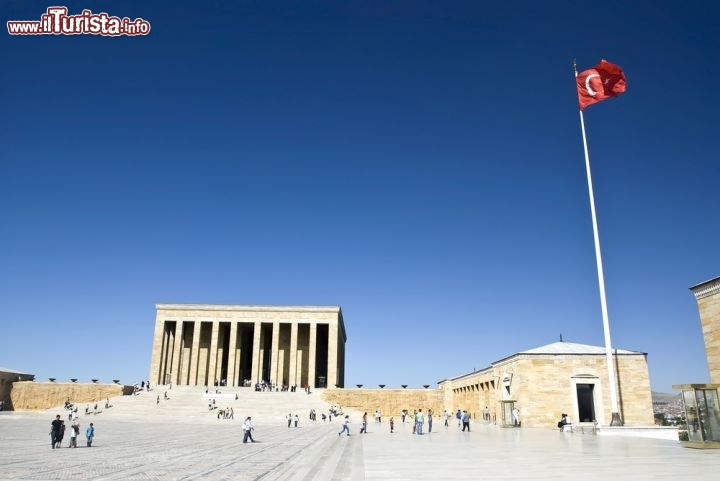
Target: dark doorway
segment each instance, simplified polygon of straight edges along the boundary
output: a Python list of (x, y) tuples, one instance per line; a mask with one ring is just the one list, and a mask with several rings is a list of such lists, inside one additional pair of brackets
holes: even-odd
[(219, 337), (220, 343), (219, 348), (221, 352), (221, 356), (219, 360), (220, 364), (220, 380), (222, 385), (232, 385), (232, 380), (227, 380), (228, 372), (229, 351), (230, 331), (230, 323), (220, 323), (219, 330)]
[(576, 387), (577, 391), (578, 413), (580, 422), (590, 422), (595, 421), (594, 398), (594, 384), (577, 384)]
[(237, 378), (238, 386), (243, 386), (248, 385), (251, 379), (254, 330), (254, 323), (241, 323), (238, 327), (238, 331), (239, 341), (238, 345), (240, 350), (239, 361), (238, 359), (239, 366), (237, 372)]
[(336, 387), (334, 386), (327, 386), (328, 368), (328, 350), (329, 328), (328, 324), (318, 324), (316, 332), (316, 346), (315, 369), (315, 388)]

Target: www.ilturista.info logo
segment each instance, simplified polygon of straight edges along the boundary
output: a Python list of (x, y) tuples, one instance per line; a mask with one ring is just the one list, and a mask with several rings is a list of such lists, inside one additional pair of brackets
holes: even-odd
[(90, 10), (84, 9), (80, 15), (67, 15), (67, 7), (49, 7), (41, 17), (41, 21), (7, 21), (8, 34), (15, 35), (64, 35), (87, 34), (111, 36), (129, 35), (127, 36), (146, 35), (151, 31), (150, 23), (140, 18), (131, 21), (128, 17), (121, 19), (115, 16), (110, 16), (106, 13), (93, 14)]

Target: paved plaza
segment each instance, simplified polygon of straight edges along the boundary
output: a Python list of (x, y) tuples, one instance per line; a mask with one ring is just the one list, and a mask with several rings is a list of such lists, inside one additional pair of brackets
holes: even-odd
[[(377, 480), (580, 479), (589, 480), (626, 479), (685, 479), (696, 476), (712, 479), (720, 472), (720, 450), (699, 450), (684, 448), (676, 441), (634, 437), (559, 432), (553, 429), (503, 428), (491, 424), (472, 423), (472, 432), (462, 432), (452, 422), (447, 429), (436, 419), (431, 433), (413, 436), (411, 424), (396, 423), (395, 433), (389, 433), (388, 417), (379, 425), (371, 417), (367, 434), (358, 434), (360, 418), (357, 413), (352, 413), (351, 436), (338, 436), (341, 420), (325, 421), (309, 422), (307, 411), (299, 411), (300, 426), (288, 428), (285, 418), (290, 405), (305, 409), (311, 405), (324, 406), (318, 394), (306, 396), (302, 393), (248, 393), (236, 401), (226, 401), (234, 406), (234, 419), (220, 419), (199, 399), (190, 406), (169, 406), (170, 402), (158, 404), (154, 393), (141, 399), (116, 399), (114, 407), (102, 413), (86, 415), (80, 410), (81, 433), (77, 449), (66, 448), (70, 441), (67, 434), (60, 449), (50, 448), (49, 426), (54, 414), (67, 415), (62, 409), (36, 413), (0, 413), (0, 479), (5, 480), (294, 480)], [(242, 444), (242, 421), (246, 415), (253, 415), (256, 443)], [(96, 436), (92, 448), (85, 447), (84, 429), (90, 421), (95, 424)], [(198, 397), (198, 393), (186, 393), (185, 398)]]

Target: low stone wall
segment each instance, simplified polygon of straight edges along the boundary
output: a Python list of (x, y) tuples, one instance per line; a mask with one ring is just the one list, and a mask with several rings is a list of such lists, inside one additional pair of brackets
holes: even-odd
[(327, 389), (321, 394), (324, 400), (339, 407), (345, 411), (367, 412), (369, 419), (373, 419), (375, 411), (379, 409), (384, 419), (388, 419), (393, 415), (397, 421), (403, 409), (408, 410), (411, 415), (415, 409), (421, 409), (426, 413), (431, 408), (437, 417), (435, 422), (439, 422), (439, 416), (444, 408), (444, 391), (437, 389), (354, 389)]
[(70, 383), (42, 382), (14, 382), (10, 391), (11, 407), (14, 411), (25, 410), (44, 410), (63, 405), (67, 399), (76, 404), (102, 402), (107, 398), (122, 395), (132, 394), (134, 387), (120, 384)]

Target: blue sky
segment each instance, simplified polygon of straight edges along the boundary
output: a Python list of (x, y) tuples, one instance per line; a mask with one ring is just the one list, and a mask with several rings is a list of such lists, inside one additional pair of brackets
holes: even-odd
[[(85, 2), (65, 2), (71, 15), (86, 9), (150, 22), (149, 36), (4, 36), (0, 53), (3, 74), (0, 78), (0, 365), (46, 377), (138, 381), (148, 376), (156, 302), (342, 306), (348, 332), (346, 384), (420, 386), (486, 366), (510, 354), (563, 339), (593, 345), (604, 345), (590, 213), (572, 61), (585, 70), (604, 58), (621, 66), (627, 75), (628, 93), (585, 109), (603, 255), (613, 347), (647, 352), (653, 390), (670, 392), (673, 384), (709, 381), (697, 306), (688, 287), (720, 274), (718, 197), (717, 102), (712, 89), (720, 82), (718, 9), (712, 2), (604, 2), (601, 9), (582, 2), (399, 2)], [(37, 20), (53, 4), (16, 1), (0, 5), (3, 20)]]

